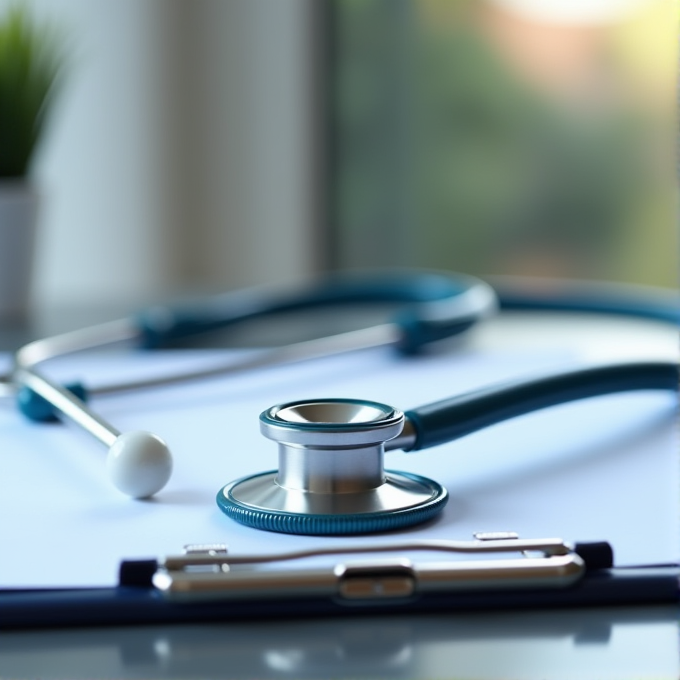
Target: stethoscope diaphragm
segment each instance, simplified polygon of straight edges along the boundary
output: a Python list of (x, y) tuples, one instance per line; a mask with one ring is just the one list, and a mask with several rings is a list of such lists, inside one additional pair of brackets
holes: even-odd
[(385, 450), (416, 451), (449, 442), (499, 422), (541, 409), (576, 400), (634, 390), (678, 390), (678, 367), (675, 362), (630, 362), (582, 368), (536, 378), (491, 386), (422, 406), (404, 413), (390, 406), (372, 401), (343, 399), (320, 399), (291, 402), (270, 408), (259, 415), (262, 434), (279, 444), (279, 469), (242, 478), (223, 487), (217, 495), (217, 503), (222, 511), (234, 520), (251, 527), (279, 532), (301, 534), (342, 535), (399, 529), (429, 520), (443, 510), (448, 499), (446, 489), (430, 479), (409, 473), (383, 470)]
[(223, 512), (240, 523), (256, 528), (285, 533), (327, 535), (343, 535), (399, 529), (426, 521), (440, 512), (448, 501), (448, 494), (440, 484), (422, 476), (404, 472), (384, 471), (385, 443), (401, 435), (405, 414), (389, 406), (372, 401), (341, 399), (316, 399), (283, 404), (271, 408), (260, 414), (261, 433), (279, 444), (279, 469), (246, 477), (226, 485), (218, 492), (217, 503)]

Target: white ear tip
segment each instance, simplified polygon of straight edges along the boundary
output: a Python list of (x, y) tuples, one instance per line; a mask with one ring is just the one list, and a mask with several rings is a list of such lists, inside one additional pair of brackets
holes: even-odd
[(172, 471), (172, 458), (166, 443), (154, 434), (142, 431), (134, 431), (120, 434), (109, 450), (106, 461), (107, 470), (112, 483), (125, 494), (135, 498), (148, 498), (162, 489), (169, 479)]

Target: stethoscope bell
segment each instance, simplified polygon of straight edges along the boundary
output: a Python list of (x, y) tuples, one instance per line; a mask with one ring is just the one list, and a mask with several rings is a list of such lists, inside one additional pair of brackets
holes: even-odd
[(293, 402), (273, 407), (260, 415), (261, 433), (279, 443), (279, 469), (246, 477), (226, 485), (217, 496), (218, 506), (232, 519), (251, 527), (285, 533), (319, 535), (343, 535), (392, 530), (424, 522), (441, 511), (449, 498), (446, 490), (433, 480), (410, 473), (383, 470), (385, 442), (399, 436), (404, 424), (404, 414), (386, 405), (369, 401), (340, 399)]

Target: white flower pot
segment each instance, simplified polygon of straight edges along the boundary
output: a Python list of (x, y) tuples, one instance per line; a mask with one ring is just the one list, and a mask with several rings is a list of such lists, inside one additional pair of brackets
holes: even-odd
[(38, 194), (27, 181), (0, 181), (0, 321), (19, 319), (26, 316), (29, 309), (38, 216)]

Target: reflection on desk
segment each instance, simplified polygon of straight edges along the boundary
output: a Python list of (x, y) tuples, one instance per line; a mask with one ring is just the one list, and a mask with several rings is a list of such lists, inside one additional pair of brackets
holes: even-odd
[(4, 633), (0, 640), (0, 668), (5, 678), (39, 677), (45, 680), (60, 678), (228, 678), (401, 678), (511, 678), (519, 680), (578, 678), (677, 678), (680, 670), (676, 606), (642, 608), (620, 608), (567, 611), (387, 617), (358, 617), (266, 623), (254, 622), (218, 625), (164, 626)]

